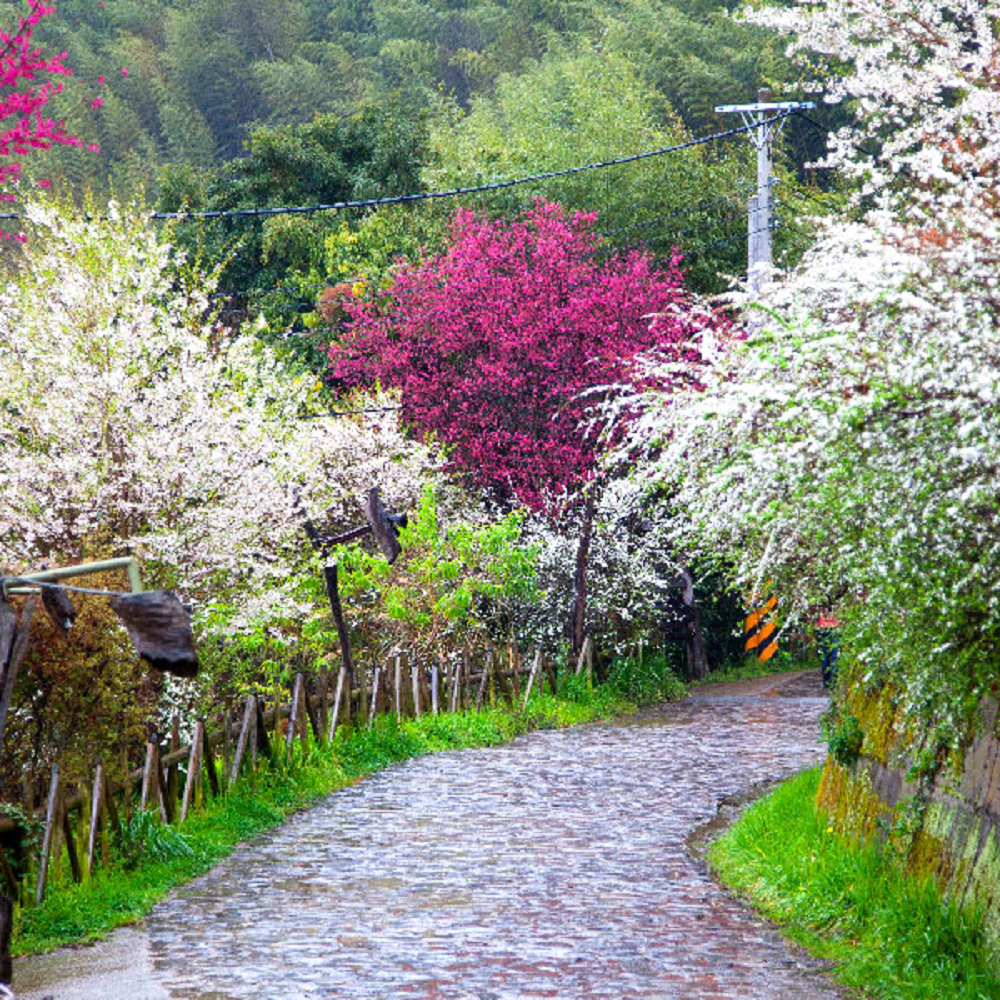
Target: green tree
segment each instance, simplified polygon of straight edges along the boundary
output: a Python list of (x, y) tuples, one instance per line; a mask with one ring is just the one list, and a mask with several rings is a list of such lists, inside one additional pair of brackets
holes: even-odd
[[(628, 58), (584, 46), (577, 52), (553, 52), (520, 75), (502, 75), (493, 97), (475, 100), (471, 111), (436, 126), (432, 135), (437, 166), (424, 172), (428, 183), (436, 187), (498, 180), (616, 158), (682, 143), (692, 137), (673, 111)], [(615, 247), (639, 242), (666, 256), (675, 245), (684, 248), (734, 237), (729, 254), (694, 260), (690, 264), (700, 287), (712, 287), (716, 270), (738, 270), (737, 256), (744, 251), (736, 238), (745, 228), (742, 201), (736, 198), (747, 153), (741, 146), (727, 158), (706, 147), (693, 148), (613, 168), (577, 174), (523, 186), (485, 197), (481, 204), (496, 212), (518, 211), (540, 194), (578, 210), (599, 212), (598, 228)], [(699, 212), (691, 209), (712, 193), (735, 196)]]

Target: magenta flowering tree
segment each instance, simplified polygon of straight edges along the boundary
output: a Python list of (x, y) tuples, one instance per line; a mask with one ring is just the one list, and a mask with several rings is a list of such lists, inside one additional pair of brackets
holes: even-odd
[(57, 144), (81, 146), (82, 141), (68, 132), (63, 122), (47, 117), (43, 111), (51, 98), (62, 90), (63, 83), (60, 78), (72, 76), (72, 70), (65, 65), (66, 52), (48, 58), (32, 42), (33, 29), (41, 19), (54, 13), (56, 7), (43, 5), (39, 0), (31, 0), (28, 12), (20, 18), (16, 29), (10, 32), (0, 29), (0, 200), (10, 202), (15, 198), (12, 190), (21, 172), (23, 159), (34, 151), (48, 149)]
[(416, 434), (432, 434), (449, 446), (451, 467), (479, 487), (555, 515), (596, 472), (597, 438), (586, 430), (596, 388), (630, 380), (636, 355), (653, 350), (697, 361), (692, 336), (705, 318), (684, 307), (689, 301), (677, 259), (663, 268), (641, 251), (602, 260), (593, 215), (567, 214), (559, 205), (541, 202), (517, 220), (492, 220), (462, 209), (452, 219), (449, 246), (440, 255), (400, 268), (388, 289), (346, 303), (351, 318), (346, 336), (330, 348), (332, 376), (346, 385), (376, 381), (400, 389), (404, 420)]
[(450, 466), (472, 484), (545, 513), (557, 522), (575, 506), (585, 509), (577, 565), (577, 599), (572, 630), (574, 647), (582, 643), (587, 559), (594, 507), (585, 488), (599, 468), (598, 434), (590, 432), (590, 413), (606, 388), (634, 380), (637, 356), (654, 351), (673, 362), (671, 378), (684, 378), (685, 363), (698, 364), (697, 336), (706, 324), (722, 322), (694, 304), (684, 286), (678, 258), (661, 266), (646, 252), (603, 257), (593, 215), (569, 214), (559, 205), (540, 201), (520, 218), (496, 220), (462, 210), (452, 219), (449, 246), (439, 255), (400, 267), (389, 288), (347, 303), (350, 319), (345, 337), (330, 347), (332, 376), (346, 385), (376, 381), (400, 389), (404, 420), (415, 435), (432, 434), (449, 447)]

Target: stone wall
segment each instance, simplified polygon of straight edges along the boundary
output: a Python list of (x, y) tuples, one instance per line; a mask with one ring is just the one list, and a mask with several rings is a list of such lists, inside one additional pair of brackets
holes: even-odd
[(864, 736), (859, 760), (849, 768), (827, 759), (817, 801), (831, 816), (838, 831), (888, 841), (901, 853), (912, 873), (934, 875), (954, 900), (982, 907), (993, 946), (1000, 960), (1000, 747), (997, 700), (985, 699), (981, 706), (981, 723), (962, 752), (942, 761), (922, 779), (908, 781), (906, 775), (924, 748), (919, 734), (905, 727), (890, 688), (873, 695), (857, 690), (847, 696), (845, 710), (859, 719)]

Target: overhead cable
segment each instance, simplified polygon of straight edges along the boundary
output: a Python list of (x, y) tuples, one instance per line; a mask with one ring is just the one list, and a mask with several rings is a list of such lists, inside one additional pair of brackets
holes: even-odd
[(178, 220), (253, 217), (294, 214), (308, 214), (323, 211), (336, 211), (359, 208), (368, 208), (446, 198), (509, 188), (516, 186), (639, 161), (703, 145), (760, 128), (788, 117), (788, 112), (766, 119), (706, 136), (691, 139), (674, 145), (627, 156), (554, 171), (548, 171), (497, 182), (435, 191), (323, 204), (186, 212), (154, 212), (150, 218), (157, 220)]

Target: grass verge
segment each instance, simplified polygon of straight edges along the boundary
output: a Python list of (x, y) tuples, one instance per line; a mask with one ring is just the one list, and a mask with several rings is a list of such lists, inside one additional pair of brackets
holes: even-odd
[(814, 669), (819, 671), (821, 660), (816, 656), (780, 649), (769, 661), (761, 662), (754, 656), (746, 656), (738, 664), (731, 664), (711, 673), (703, 680), (691, 686), (696, 688), (717, 683), (726, 683), (753, 679), (770, 675)]
[(999, 1000), (1000, 983), (991, 969), (981, 915), (946, 902), (935, 882), (906, 876), (886, 853), (834, 834), (825, 816), (814, 807), (820, 770), (814, 769), (798, 775), (746, 810), (737, 822), (711, 846), (708, 857), (724, 883), (746, 895), (762, 914), (780, 924), (785, 934), (818, 956), (831, 961), (837, 980), (881, 1000)]
[(194, 813), (180, 827), (163, 827), (140, 815), (130, 826), (131, 837), (143, 839), (138, 851), (120, 850), (113, 866), (78, 885), (63, 880), (53, 883), (42, 906), (17, 911), (12, 947), (13, 955), (35, 954), (62, 946), (96, 940), (114, 928), (140, 919), (172, 888), (197, 877), (232, 852), (238, 844), (281, 823), (288, 815), (363, 777), (393, 763), (440, 750), (496, 745), (528, 731), (574, 725), (630, 711), (636, 707), (608, 686), (589, 691), (582, 682), (563, 685), (560, 698), (549, 694), (535, 695), (524, 709), (501, 707), (396, 722), (395, 717), (381, 716), (372, 729), (359, 729), (338, 737), (327, 747), (312, 746), (304, 754), (297, 743), (290, 759), (263, 763), (255, 774), (242, 779), (225, 797), (208, 801), (204, 810)]

